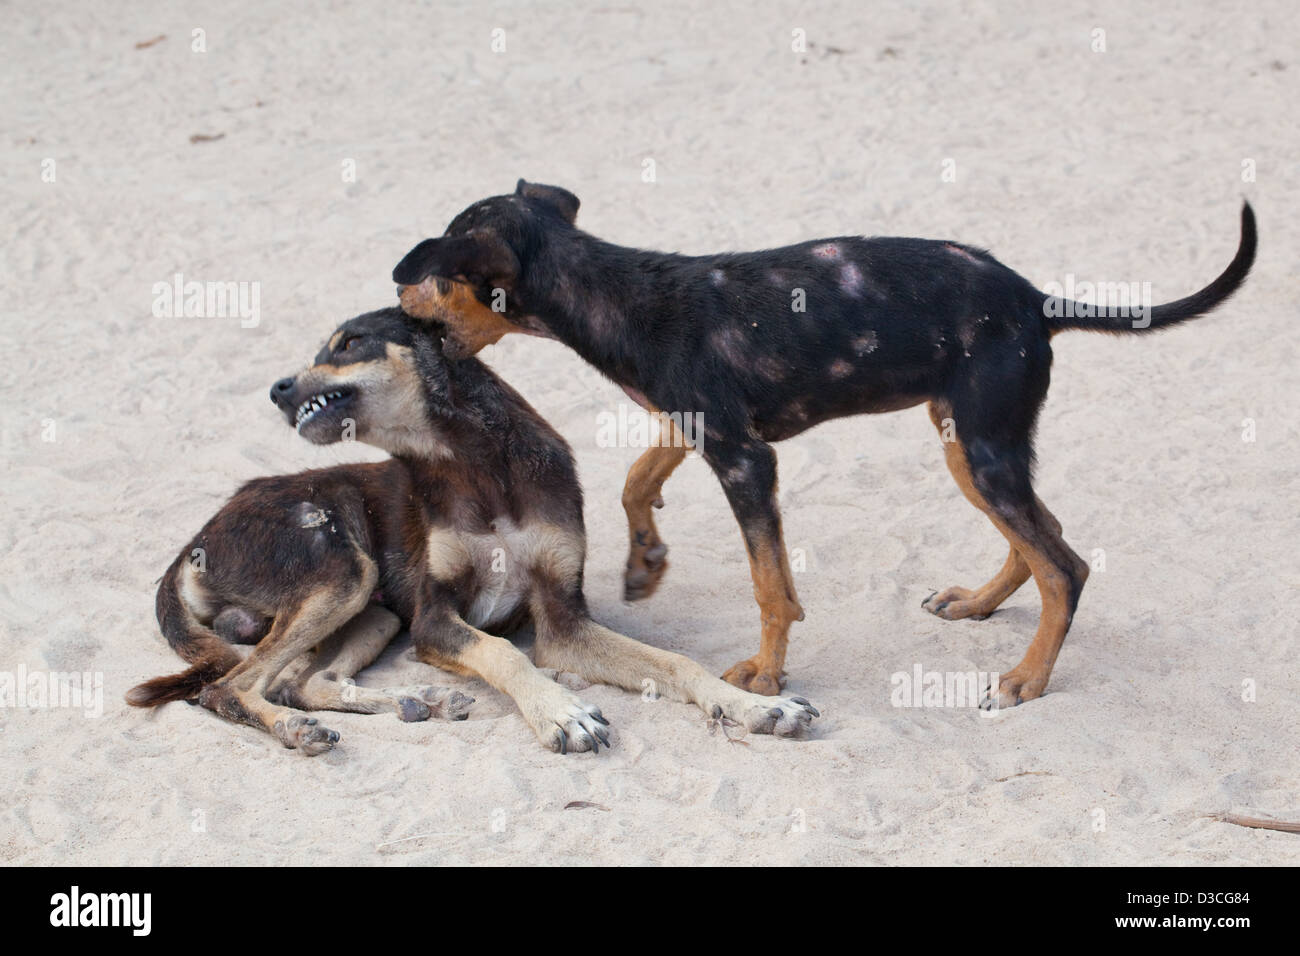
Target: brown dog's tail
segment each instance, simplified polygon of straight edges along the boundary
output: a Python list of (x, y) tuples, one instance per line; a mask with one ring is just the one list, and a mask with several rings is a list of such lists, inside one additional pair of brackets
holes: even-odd
[(242, 660), (241, 656), (224, 640), (211, 629), (200, 624), (179, 593), (177, 586), (177, 575), (183, 571), (184, 559), (183, 555), (176, 560), (163, 577), (156, 599), (156, 611), (160, 627), (170, 646), (192, 666), (180, 673), (151, 679), (131, 689), (126, 695), (126, 703), (139, 707), (153, 707), (169, 701), (195, 698), (203, 686), (218, 679)]
[(1091, 305), (1052, 295), (1044, 295), (1043, 312), (1048, 328), (1052, 333), (1069, 329), (1100, 331), (1111, 333), (1143, 333), (1171, 326), (1208, 313), (1228, 299), (1245, 281), (1253, 264), (1257, 244), (1256, 223), (1252, 208), (1247, 201), (1242, 207), (1240, 240), (1236, 254), (1224, 272), (1204, 288), (1186, 297), (1166, 304), (1134, 308), (1136, 302), (1127, 307)]

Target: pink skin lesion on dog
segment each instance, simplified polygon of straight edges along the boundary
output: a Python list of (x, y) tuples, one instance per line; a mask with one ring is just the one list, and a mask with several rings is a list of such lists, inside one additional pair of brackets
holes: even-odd
[(864, 286), (864, 278), (860, 269), (855, 263), (847, 262), (841, 267), (839, 279), (839, 286), (844, 293), (855, 298), (860, 297)]
[(852, 372), (854, 367), (851, 363), (844, 359), (836, 359), (829, 367), (830, 374), (833, 379), (840, 380), (849, 376)]
[(876, 350), (879, 344), (877, 336), (874, 331), (869, 331), (864, 334), (853, 339), (851, 344), (855, 355), (861, 357), (870, 354)]
[(841, 256), (841, 249), (837, 243), (825, 243), (812, 248), (811, 252), (815, 257), (828, 260), (838, 260)]
[(944, 248), (952, 254), (969, 262), (977, 265), (981, 264), (981, 260), (965, 249), (951, 243), (945, 243)]

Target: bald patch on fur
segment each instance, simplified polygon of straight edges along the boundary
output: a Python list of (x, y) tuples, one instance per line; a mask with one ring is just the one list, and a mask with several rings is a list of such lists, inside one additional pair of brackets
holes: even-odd
[(730, 325), (724, 325), (713, 332), (710, 336), (711, 347), (730, 364), (734, 366), (739, 366), (744, 364), (748, 361), (749, 351), (744, 333), (737, 327)]
[(864, 277), (859, 267), (855, 263), (847, 262), (841, 267), (839, 278), (839, 287), (846, 294), (855, 298), (860, 297), (864, 286)]
[(944, 248), (952, 254), (971, 263), (979, 265), (983, 263), (981, 260), (966, 249), (954, 243), (945, 243)]

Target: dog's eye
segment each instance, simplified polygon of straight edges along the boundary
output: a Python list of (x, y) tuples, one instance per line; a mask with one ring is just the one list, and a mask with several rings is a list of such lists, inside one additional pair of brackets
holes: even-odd
[(350, 351), (360, 340), (360, 336), (352, 336), (345, 340), (341, 347), (342, 351)]

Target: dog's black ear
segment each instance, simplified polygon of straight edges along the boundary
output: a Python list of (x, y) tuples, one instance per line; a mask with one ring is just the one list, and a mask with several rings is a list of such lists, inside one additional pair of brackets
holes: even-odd
[(538, 200), (552, 207), (571, 225), (575, 222), (580, 203), (578, 197), (571, 192), (560, 187), (527, 182), (522, 178), (518, 180), (515, 195)]
[(392, 275), (393, 281), (401, 285), (415, 285), (432, 276), (494, 287), (511, 288), (519, 272), (518, 259), (506, 243), (491, 233), (477, 232), (461, 236), (443, 237), (425, 240), (412, 249), (396, 266)]

